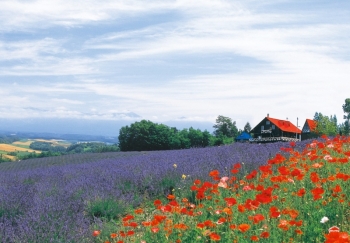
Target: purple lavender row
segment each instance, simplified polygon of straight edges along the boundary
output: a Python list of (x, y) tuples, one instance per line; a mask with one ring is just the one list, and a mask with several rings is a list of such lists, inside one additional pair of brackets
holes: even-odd
[[(80, 154), (52, 157), (0, 164), (0, 242), (6, 243), (29, 242), (93, 242), (91, 234), (91, 226), (101, 221), (97, 218), (92, 218), (87, 213), (87, 209), (91, 202), (110, 198), (117, 201), (125, 202), (125, 204), (137, 206), (146, 195), (150, 197), (168, 193), (171, 187), (179, 187), (197, 178), (206, 179), (210, 170), (217, 169), (223, 175), (228, 174), (234, 163), (244, 163), (246, 169), (250, 170), (264, 163), (278, 152), (281, 147), (288, 147), (287, 143), (253, 144), (236, 143), (228, 146), (189, 149), (185, 150), (138, 152), (126, 153), (122, 152), (94, 154)], [(302, 148), (308, 141), (298, 142), (296, 148)], [(186, 180), (182, 179), (182, 175), (186, 175)]]

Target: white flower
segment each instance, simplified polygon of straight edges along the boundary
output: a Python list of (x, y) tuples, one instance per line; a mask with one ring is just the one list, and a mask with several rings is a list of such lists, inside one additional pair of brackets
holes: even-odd
[(329, 218), (327, 217), (323, 217), (320, 222), (321, 223), (325, 223), (329, 221)]

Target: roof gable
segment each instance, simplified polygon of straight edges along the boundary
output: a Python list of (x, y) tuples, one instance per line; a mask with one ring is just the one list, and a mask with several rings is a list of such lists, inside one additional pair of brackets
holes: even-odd
[(310, 131), (315, 131), (317, 126), (317, 122), (313, 120), (309, 119), (306, 119), (306, 123), (307, 123), (310, 129)]

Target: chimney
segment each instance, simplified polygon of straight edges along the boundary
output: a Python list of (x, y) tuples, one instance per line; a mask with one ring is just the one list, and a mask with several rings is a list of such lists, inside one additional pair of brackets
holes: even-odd
[(269, 117), (269, 113), (267, 113), (267, 117)]

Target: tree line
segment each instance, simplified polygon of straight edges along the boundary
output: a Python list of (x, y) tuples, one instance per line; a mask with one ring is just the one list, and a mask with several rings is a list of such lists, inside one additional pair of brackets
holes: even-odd
[[(174, 127), (170, 127), (163, 124), (159, 124), (148, 120), (143, 120), (133, 123), (129, 126), (125, 126), (121, 128), (118, 137), (120, 151), (139, 151), (162, 150), (185, 149), (196, 147), (201, 147), (214, 146), (232, 143), (234, 139), (241, 131), (237, 129), (236, 122), (231, 120), (231, 118), (219, 115), (214, 126), (215, 131), (212, 135), (206, 130), (202, 131), (199, 129), (195, 129), (192, 127), (179, 130)], [(248, 122), (244, 128), (251, 130), (250, 125)]]

